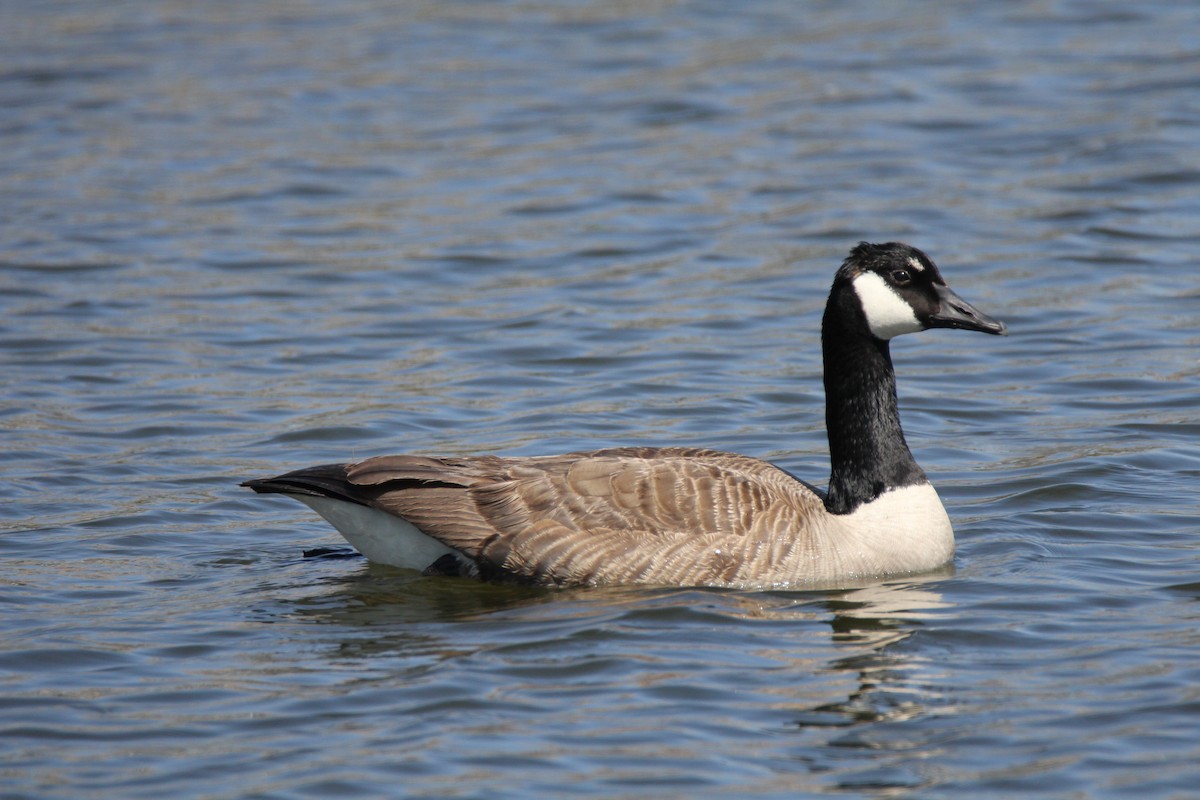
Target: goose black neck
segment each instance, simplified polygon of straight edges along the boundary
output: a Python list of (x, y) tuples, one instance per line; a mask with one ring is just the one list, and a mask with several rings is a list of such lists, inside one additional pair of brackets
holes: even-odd
[[(831, 475), (825, 502), (827, 510), (835, 514), (846, 514), (893, 488), (922, 483), (927, 479), (907, 446), (900, 423), (895, 378), (888, 342), (877, 339), (866, 332), (861, 309), (840, 307), (835, 298), (831, 298), (823, 319), (822, 338), (826, 400), (826, 421), (831, 457)], [(843, 297), (843, 303), (858, 304), (854, 297)]]

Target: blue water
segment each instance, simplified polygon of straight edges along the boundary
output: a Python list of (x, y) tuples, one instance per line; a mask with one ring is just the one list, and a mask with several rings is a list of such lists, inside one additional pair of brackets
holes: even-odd
[[(1200, 6), (1181, 2), (837, 3), (370, 2), (258, 4), (8, 2), (0, 13), (0, 795), (7, 798), (640, 797), (1186, 798), (1200, 786), (1200, 423)], [(960, 553), (943, 573), (837, 591), (751, 593), (670, 588), (540, 591), (423, 577), (352, 558), (304, 558), (303, 551), (344, 544), (303, 506), (238, 489), (241, 479), (386, 452), (535, 454), (620, 444), (699, 444), (767, 458), (818, 484), (827, 476), (818, 338), (820, 311), (836, 264), (860, 240), (904, 240), (927, 250), (962, 296), (1011, 325), (1007, 340), (940, 330), (894, 343), (906, 435), (955, 521)]]

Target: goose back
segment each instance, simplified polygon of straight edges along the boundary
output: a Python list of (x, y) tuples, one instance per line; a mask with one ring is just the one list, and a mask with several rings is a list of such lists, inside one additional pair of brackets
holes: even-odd
[[(810, 561), (824, 546), (822, 497), (811, 487), (768, 462), (733, 454), (689, 448), (617, 448), (599, 451), (530, 458), (383, 456), (348, 465), (311, 468), (249, 485), (258, 490), (324, 497), (368, 507), (402, 519), (471, 562), (461, 569), (487, 577), (511, 576), (541, 584), (626, 583), (713, 585), (748, 585)], [(431, 563), (401, 564), (427, 570)]]

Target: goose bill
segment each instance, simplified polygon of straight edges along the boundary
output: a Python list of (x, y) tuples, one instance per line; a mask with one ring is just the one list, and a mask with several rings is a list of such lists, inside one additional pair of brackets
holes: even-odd
[(928, 328), (948, 328), (972, 330), (995, 335), (1007, 335), (1007, 328), (1006, 324), (982, 312), (961, 298), (947, 286), (938, 284), (934, 287), (939, 299), (939, 310), (928, 318)]

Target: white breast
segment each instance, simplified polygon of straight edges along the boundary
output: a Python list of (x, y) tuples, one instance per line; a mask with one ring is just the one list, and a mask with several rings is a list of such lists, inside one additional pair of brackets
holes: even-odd
[(945, 564), (953, 557), (955, 547), (952, 525), (937, 492), (931, 484), (925, 483), (890, 490), (839, 519), (831, 545), (837, 552), (837, 560), (842, 570), (863, 576), (923, 572)]

